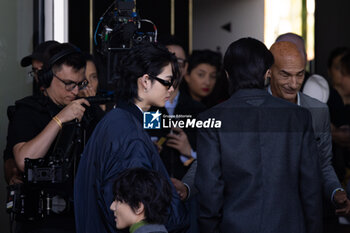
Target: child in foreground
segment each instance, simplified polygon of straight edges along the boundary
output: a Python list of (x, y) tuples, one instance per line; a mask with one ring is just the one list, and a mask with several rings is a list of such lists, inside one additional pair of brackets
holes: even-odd
[(168, 232), (163, 224), (166, 222), (168, 215), (172, 196), (171, 195), (171, 188), (167, 180), (154, 171), (149, 170), (142, 168), (132, 168), (124, 171), (119, 175), (114, 185), (114, 200), (110, 207), (110, 208), (114, 213), (117, 229), (129, 228), (130, 233), (152, 233), (150, 232), (164, 233)]

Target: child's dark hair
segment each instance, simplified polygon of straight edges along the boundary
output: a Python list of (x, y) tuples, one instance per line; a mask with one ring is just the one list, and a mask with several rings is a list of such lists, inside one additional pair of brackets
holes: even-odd
[(172, 198), (172, 194), (170, 185), (166, 179), (155, 171), (148, 170), (144, 168), (132, 168), (124, 171), (119, 175), (114, 184), (114, 199), (121, 202), (128, 204), (134, 212), (139, 207), (139, 203), (143, 203), (145, 214), (145, 221), (149, 223), (158, 224), (162, 224), (166, 222), (169, 212), (169, 208)]

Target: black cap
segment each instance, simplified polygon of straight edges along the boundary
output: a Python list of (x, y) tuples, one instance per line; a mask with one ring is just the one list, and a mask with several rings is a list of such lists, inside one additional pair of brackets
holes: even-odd
[(32, 61), (33, 59), (38, 60), (42, 62), (44, 62), (46, 56), (45, 55), (48, 51), (51, 46), (59, 44), (59, 42), (52, 40), (48, 41), (46, 41), (38, 45), (35, 49), (32, 54), (25, 57), (21, 59), (21, 65), (22, 67), (26, 67), (32, 64)]

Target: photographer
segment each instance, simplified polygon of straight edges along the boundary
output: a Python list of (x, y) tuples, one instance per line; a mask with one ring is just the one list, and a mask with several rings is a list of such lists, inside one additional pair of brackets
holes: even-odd
[[(95, 111), (95, 108), (89, 108), (90, 104), (86, 99), (76, 99), (79, 91), (87, 86), (88, 82), (84, 75), (86, 63), (84, 56), (73, 46), (67, 43), (54, 46), (49, 50), (50, 59), (38, 73), (39, 86), (43, 88), (43, 95), (30, 96), (16, 102), (15, 113), (9, 127), (8, 143), (10, 148), (12, 148), (16, 164), (20, 171), (25, 171), (25, 158), (36, 159), (42, 158), (46, 159), (54, 154), (54, 148), (60, 131), (64, 131), (66, 124), (73, 121), (81, 122), (84, 129), (88, 132), (87, 134), (91, 133), (98, 120), (103, 115)], [(75, 232), (74, 216), (72, 207), (66, 208), (72, 203), (66, 203), (64, 211), (58, 211), (53, 214), (49, 213), (39, 221), (27, 220), (21, 219), (20, 224), (16, 224), (16, 232)], [(60, 185), (50, 187), (50, 191), (57, 189), (57, 193), (72, 195), (72, 188), (70, 185)], [(24, 211), (29, 206), (24, 203)], [(30, 200), (26, 200), (26, 202), (32, 204)], [(40, 187), (40, 183), (35, 185)], [(79, 149), (75, 152), (79, 153)], [(87, 108), (89, 113), (86, 112)], [(82, 121), (84, 115), (84, 121)]]

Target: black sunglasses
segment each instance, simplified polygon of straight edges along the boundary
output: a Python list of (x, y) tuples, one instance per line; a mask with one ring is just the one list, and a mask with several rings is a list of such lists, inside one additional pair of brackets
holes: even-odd
[(63, 80), (60, 78), (55, 74), (52, 75), (55, 77), (60, 81), (65, 84), (65, 88), (67, 91), (71, 91), (75, 89), (76, 86), (78, 86), (78, 89), (81, 90), (85, 88), (88, 84), (89, 83), (88, 80), (84, 79), (84, 80), (78, 83), (71, 81), (68, 82)]
[(162, 85), (167, 87), (168, 89), (172, 88), (170, 87), (173, 86), (173, 79), (170, 80), (172, 81), (167, 81), (157, 77), (157, 76), (152, 75), (148, 74), (151, 78), (156, 80), (162, 84)]

